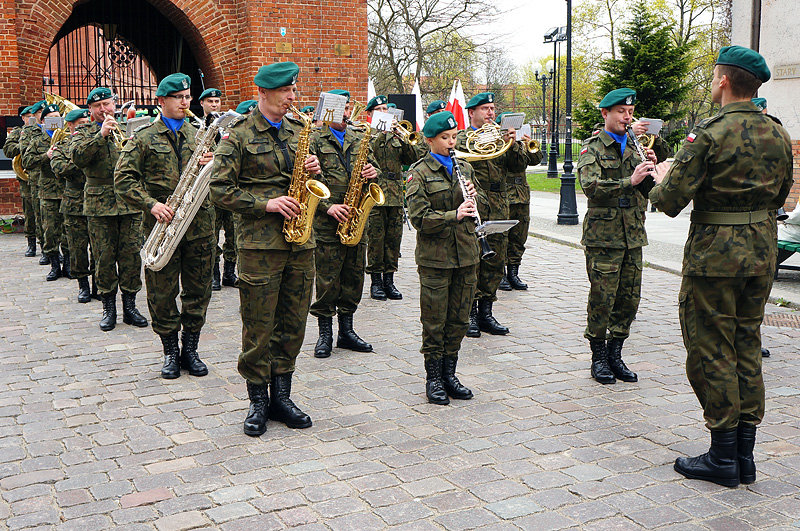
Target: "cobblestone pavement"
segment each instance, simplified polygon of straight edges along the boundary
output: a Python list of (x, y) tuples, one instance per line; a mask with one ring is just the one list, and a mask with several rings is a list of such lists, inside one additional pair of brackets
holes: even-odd
[[(226, 529), (529, 529), (581, 528), (594, 529), (742, 529), (797, 528), (800, 522), (800, 361), (797, 329), (764, 327), (764, 336), (774, 355), (765, 362), (767, 413), (757, 443), (758, 482), (734, 489), (683, 479), (671, 469), (676, 456), (705, 452), (709, 439), (683, 369), (684, 353), (677, 316), (678, 276), (649, 268), (644, 271), (642, 308), (626, 348), (628, 364), (639, 374), (639, 383), (602, 386), (589, 379), (589, 351), (583, 336), (587, 283), (581, 250), (531, 237), (521, 272), (532, 288), (526, 292), (501, 293), (494, 314), (512, 329), (509, 336), (466, 340), (459, 368), (463, 382), (475, 390), (475, 399), (444, 407), (427, 404), (424, 393), (416, 271), (413, 262), (413, 234), (406, 232), (397, 284), (406, 297), (400, 302), (365, 300), (355, 317), (356, 330), (376, 347), (371, 355), (334, 349), (332, 358), (318, 361), (311, 354), (317, 335), (312, 321), (296, 373), (293, 397), (315, 420), (310, 430), (291, 430), (272, 422), (258, 440), (241, 434), (247, 407), (245, 385), (234, 369), (241, 339), (237, 292), (229, 287), (214, 293), (199, 346), (211, 370), (206, 378), (160, 379), (160, 343), (152, 331), (119, 324), (113, 332), (99, 332), (100, 303), (78, 304), (76, 281), (44, 282), (47, 268), (24, 256), (23, 235), (0, 236), (3, 264), (0, 280), (0, 526), (98, 530), (103, 528), (176, 530), (203, 527)], [(143, 292), (138, 298), (139, 308), (146, 308)]]

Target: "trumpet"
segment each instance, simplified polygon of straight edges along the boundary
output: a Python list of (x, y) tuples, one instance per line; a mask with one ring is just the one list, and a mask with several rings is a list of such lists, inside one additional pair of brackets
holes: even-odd
[(395, 120), (392, 125), (391, 129), (392, 133), (403, 141), (411, 146), (416, 146), (420, 141), (421, 137), (419, 132), (413, 130), (413, 126), (409, 121), (405, 120), (399, 121)]
[(455, 156), (469, 162), (488, 160), (501, 156), (509, 149), (515, 140), (504, 140), (499, 126), (491, 122), (487, 122), (477, 130), (467, 132), (466, 147), (467, 151), (461, 151), (455, 150)]
[[(127, 135), (115, 118), (114, 120), (111, 132), (113, 142), (116, 144), (117, 148), (121, 151), (123, 148), (125, 143), (129, 139)], [(107, 113), (104, 118), (110, 116), (114, 117), (114, 113)]]

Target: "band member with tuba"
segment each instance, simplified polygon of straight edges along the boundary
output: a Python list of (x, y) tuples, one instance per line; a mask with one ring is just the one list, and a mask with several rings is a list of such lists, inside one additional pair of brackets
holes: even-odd
[[(214, 213), (209, 200), (205, 198), (166, 266), (157, 271), (145, 269), (148, 308), (151, 316), (153, 331), (160, 336), (164, 355), (161, 377), (167, 379), (179, 378), (182, 368), (194, 376), (204, 376), (208, 374), (207, 366), (200, 359), (197, 351), (201, 329), (205, 322), (207, 309), (211, 296), (211, 284), (214, 247)], [(158, 119), (138, 129), (124, 147), (114, 173), (116, 195), (130, 206), (143, 211), (143, 233), (148, 236), (157, 222), (168, 223), (173, 221), (174, 210), (166, 204), (168, 198), (174, 191), (196, 148), (197, 129), (187, 120), (185, 110), (189, 108), (191, 80), (189, 76), (175, 72), (161, 80), (156, 93), (162, 112)], [(200, 159), (201, 166), (211, 162), (212, 152), (206, 152)], [(181, 310), (177, 308), (176, 299), (180, 294)], [(178, 346), (179, 330), (181, 347)]]
[[(16, 176), (19, 184), (25, 222), (24, 228), (27, 241), (27, 247), (25, 253), (25, 257), (32, 257), (36, 255), (36, 223), (30, 188), (29, 177), (25, 178), (18, 173)], [(23, 126), (14, 127), (7, 137), (2, 149), (6, 157), (13, 159), (20, 157), (17, 161), (21, 160), (21, 144), (20, 142), (24, 126), (32, 115), (30, 110), (31, 106), (26, 106), (18, 113), (23, 122)]]
[(86, 177), (84, 193), (84, 213), (87, 217), (91, 245), (96, 264), (95, 275), (99, 294), (103, 303), (103, 316), (100, 322), (101, 331), (110, 331), (116, 327), (116, 299), (117, 287), (122, 291), (123, 313), (123, 322), (137, 327), (147, 327), (148, 323), (135, 306), (136, 293), (141, 290), (141, 258), (139, 252), (141, 244), (141, 214), (116, 196), (114, 188), (114, 169), (120, 154), (120, 147), (115, 139), (120, 126), (114, 118), (115, 102), (111, 89), (98, 86), (89, 93), (87, 100), (92, 122), (79, 128), (70, 145), (70, 155), (74, 164), (81, 169)]
[(647, 160), (642, 161), (628, 133), (636, 101), (636, 92), (628, 87), (609, 91), (599, 104), (604, 120), (604, 128), (600, 133), (585, 140), (577, 164), (577, 171), (581, 186), (588, 199), (588, 210), (584, 219), (582, 244), (585, 248), (587, 274), (591, 285), (587, 305), (587, 325), (584, 336), (589, 340), (592, 353), (591, 375), (601, 384), (613, 384), (618, 379), (628, 382), (638, 381), (637, 375), (628, 369), (622, 359), (621, 350), (637, 312), (640, 299), (642, 267), (642, 247), (647, 244), (644, 221), (648, 193), (654, 184), (650, 174), (656, 161), (655, 152), (646, 149)]
[[(327, 125), (312, 136), (311, 152), (318, 157), (323, 172), (320, 180), (330, 189), (330, 197), (319, 202), (317, 214), (314, 219), (314, 232), (317, 244), (315, 252), (316, 272), (316, 299), (309, 312), (318, 319), (319, 337), (314, 350), (315, 357), (325, 358), (330, 356), (332, 347), (332, 317), (337, 314), (339, 327), (336, 347), (360, 352), (371, 352), (373, 348), (356, 334), (353, 328), (353, 317), (362, 296), (365, 268), (366, 242), (363, 237), (356, 245), (346, 245), (341, 242), (337, 230), (340, 223), (346, 221), (354, 209), (355, 205), (345, 204), (345, 197), (351, 182), (351, 177), (360, 152), (366, 148), (367, 161), (371, 147), (362, 145), (365, 135), (347, 125), (351, 116), (352, 108), (349, 91), (337, 89), (328, 92), (348, 97), (343, 122)], [(379, 173), (374, 165), (366, 161), (360, 175), (365, 179), (375, 179)]]
[[(306, 428), (312, 425), (312, 419), (298, 408), (290, 398), (295, 361), (303, 343), (314, 275), (314, 237), (302, 244), (287, 243), (283, 231), (284, 220), (296, 217), (301, 211), (301, 206), (295, 198), (287, 195), (295, 164), (303, 164), (310, 173), (320, 173), (319, 162), (313, 155), (297, 162), (295, 152), (303, 124), (286, 116), (296, 97), (296, 83), (300, 68), (293, 62), (283, 62), (260, 67), (254, 81), (258, 88), (258, 103), (255, 111), (226, 130), (215, 153), (214, 169), (210, 189), (211, 198), (215, 205), (236, 212), (237, 247), (239, 264), (239, 287), (243, 328), (242, 349), (238, 363), (239, 373), (246, 379), (250, 406), (244, 425), (244, 434), (257, 437), (265, 432), (267, 416), (292, 428)], [(271, 401), (268, 391), (268, 382), (271, 389)]]

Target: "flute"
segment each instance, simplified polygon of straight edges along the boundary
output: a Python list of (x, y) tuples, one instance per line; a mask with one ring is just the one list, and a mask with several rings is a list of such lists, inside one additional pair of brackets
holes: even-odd
[(486, 234), (480, 229), (482, 222), (477, 207), (477, 199), (475, 195), (470, 195), (466, 186), (467, 182), (460, 170), (460, 168), (456, 159), (456, 154), (454, 149), (450, 149), (449, 152), (453, 165), (453, 170), (459, 182), (463, 197), (472, 199), (475, 204), (475, 215), (474, 219), (476, 228), (476, 233), (481, 249), (481, 259), (487, 260), (495, 256), (496, 253), (491, 249), (486, 239)]

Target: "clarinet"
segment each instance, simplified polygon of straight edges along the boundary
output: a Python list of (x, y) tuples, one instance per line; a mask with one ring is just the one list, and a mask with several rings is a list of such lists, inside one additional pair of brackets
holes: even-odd
[(645, 149), (639, 141), (632, 129), (631, 125), (626, 125), (627, 131), (642, 162), (649, 160), (646, 153)]
[(490, 259), (496, 254), (490, 247), (486, 239), (486, 235), (484, 231), (478, 229), (482, 224), (477, 207), (477, 200), (475, 196), (469, 194), (466, 185), (467, 182), (460, 170), (454, 149), (450, 149), (449, 154), (453, 163), (453, 169), (460, 185), (463, 197), (473, 199), (476, 207), (475, 215), (474, 219), (476, 228), (476, 233), (481, 249), (481, 259), (485, 260)]

